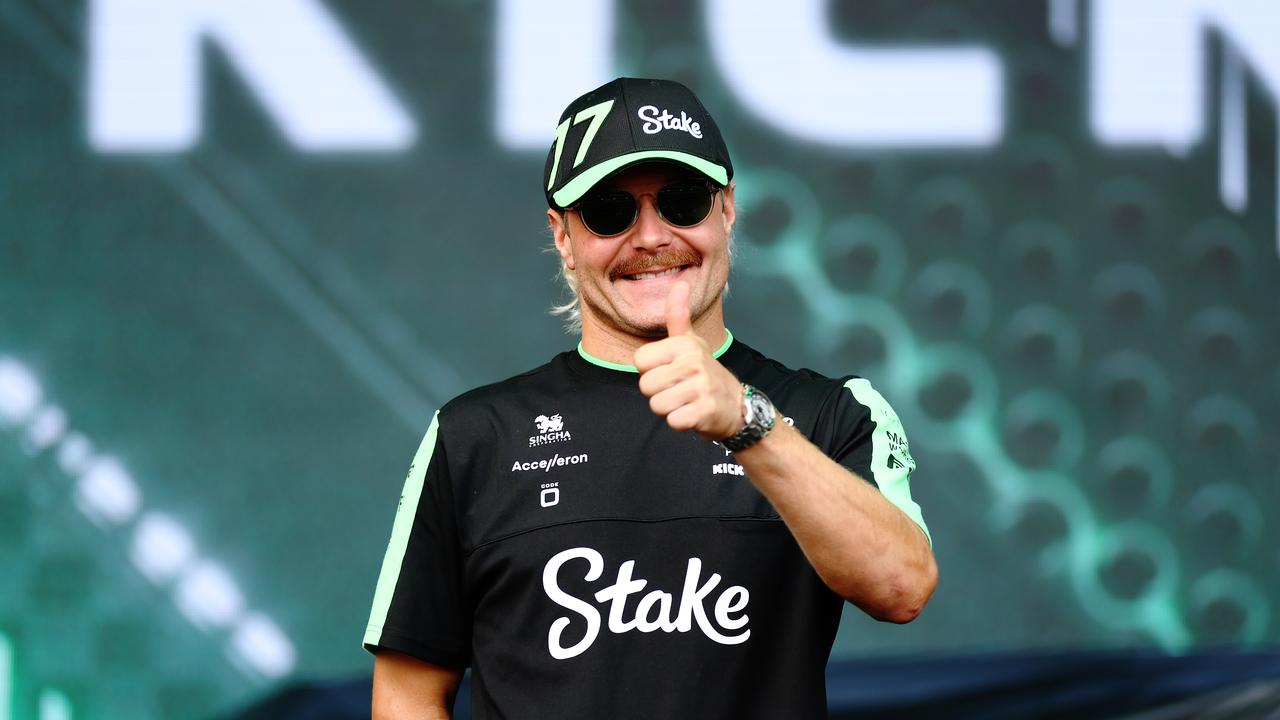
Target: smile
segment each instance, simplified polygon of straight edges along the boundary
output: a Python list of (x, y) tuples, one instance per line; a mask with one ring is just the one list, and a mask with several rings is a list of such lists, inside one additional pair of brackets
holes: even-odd
[(631, 281), (640, 281), (672, 276), (677, 274), (689, 266), (686, 265), (679, 266), (668, 268), (664, 270), (632, 274), (622, 276), (623, 279)]

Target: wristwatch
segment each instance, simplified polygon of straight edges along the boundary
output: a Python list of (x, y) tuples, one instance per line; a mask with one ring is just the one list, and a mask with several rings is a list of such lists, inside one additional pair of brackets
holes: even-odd
[(718, 442), (732, 453), (749, 448), (765, 437), (774, 427), (777, 417), (776, 409), (767, 396), (754, 387), (743, 383), (744, 428), (734, 435)]

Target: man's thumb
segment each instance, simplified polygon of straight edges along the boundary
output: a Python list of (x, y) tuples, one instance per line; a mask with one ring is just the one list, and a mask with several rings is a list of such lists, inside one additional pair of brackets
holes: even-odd
[(691, 332), (691, 323), (689, 303), (690, 289), (688, 284), (682, 281), (676, 281), (671, 287), (666, 304), (666, 321), (669, 338)]

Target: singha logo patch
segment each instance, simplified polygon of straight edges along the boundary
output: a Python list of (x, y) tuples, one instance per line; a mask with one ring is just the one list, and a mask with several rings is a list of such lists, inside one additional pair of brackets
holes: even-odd
[(564, 422), (561, 414), (550, 415), (538, 415), (533, 419), (538, 430), (538, 434), (530, 437), (528, 447), (534, 447), (557, 442), (572, 440), (570, 433), (564, 429)]

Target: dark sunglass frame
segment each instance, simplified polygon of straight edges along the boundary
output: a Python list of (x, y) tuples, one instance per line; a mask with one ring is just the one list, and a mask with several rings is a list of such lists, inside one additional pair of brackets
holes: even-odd
[[(691, 180), (682, 180), (667, 185), (659, 189), (655, 195), (655, 207), (663, 221), (674, 227), (689, 228), (699, 225), (709, 217), (714, 206), (715, 197), (723, 188), (710, 182)], [(588, 230), (599, 237), (613, 237), (621, 234), (633, 227), (638, 217), (640, 204), (635, 196), (623, 190), (609, 190), (604, 192), (589, 194), (571, 207), (578, 212), (579, 217)], [(596, 225), (603, 220), (590, 206), (600, 202), (623, 201), (624, 197), (630, 204), (629, 216), (625, 225), (618, 230), (606, 232), (598, 231), (590, 218), (594, 216)], [(706, 195), (697, 195), (698, 202), (706, 201), (706, 208), (695, 221), (680, 222), (681, 211), (690, 209), (670, 206), (678, 197), (690, 197), (692, 190), (704, 190)], [(619, 220), (626, 216), (626, 212), (614, 213)], [(610, 231), (610, 226), (606, 225), (600, 230)], [(584, 206), (588, 206), (585, 213)]]

